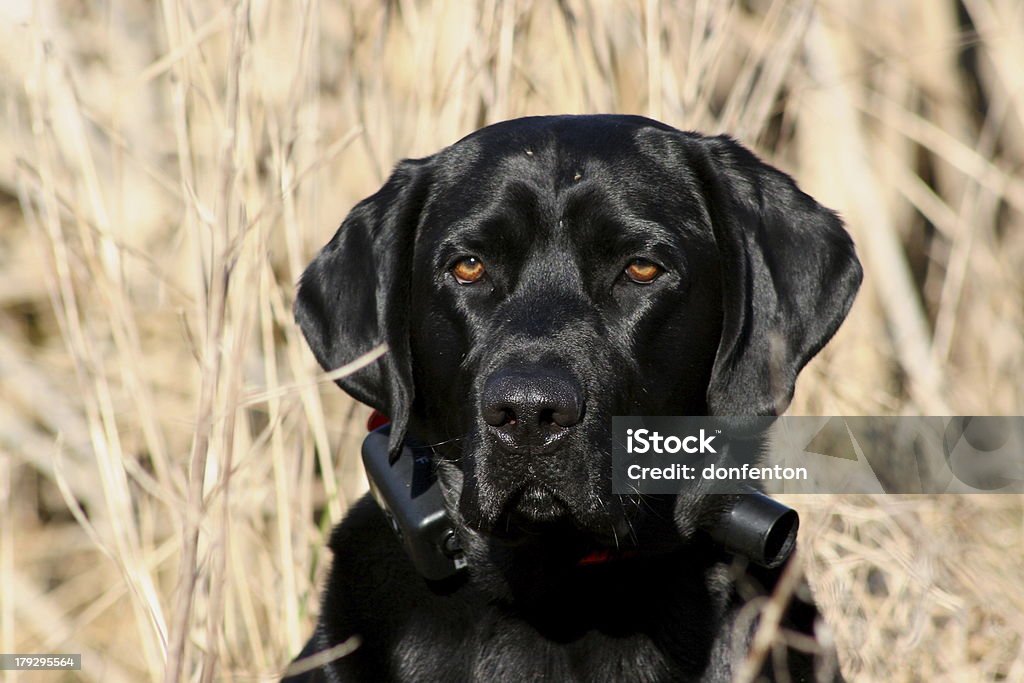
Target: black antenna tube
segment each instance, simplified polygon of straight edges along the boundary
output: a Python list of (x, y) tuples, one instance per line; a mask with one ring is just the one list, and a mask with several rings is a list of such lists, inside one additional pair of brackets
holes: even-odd
[(712, 539), (728, 552), (745, 557), (756, 564), (771, 569), (781, 566), (790, 556), (795, 548), (800, 515), (795, 510), (758, 491), (752, 490), (739, 496), (737, 502), (707, 530)]

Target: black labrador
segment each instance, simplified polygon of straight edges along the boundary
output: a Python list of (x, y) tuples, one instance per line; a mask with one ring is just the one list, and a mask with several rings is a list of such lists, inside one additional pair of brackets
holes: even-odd
[[(706, 137), (633, 115), (524, 117), (486, 127), (428, 158), (402, 161), (379, 191), (356, 206), (300, 279), (296, 318), (321, 366), (334, 369), (384, 342), (390, 349), (384, 358), (338, 382), (348, 394), (391, 417), (393, 450), (407, 433), (433, 446), (434, 466), (468, 563), (468, 576), (433, 584), (418, 576), (374, 501), (367, 496), (354, 506), (330, 539), (334, 560), (316, 633), (303, 656), (359, 636), (358, 649), (294, 680), (319, 681), (730, 681), (748, 652), (755, 624), (744, 604), (772, 590), (781, 574), (736, 563), (698, 531), (733, 501), (729, 496), (615, 497), (610, 488), (610, 427), (612, 415), (774, 415), (788, 406), (799, 370), (823, 347), (846, 316), (863, 276), (853, 245), (838, 217), (799, 189), (792, 179), (726, 136)], [(785, 657), (766, 656), (761, 676), (781, 680), (815, 680), (823, 671), (810, 653), (793, 647)], [(812, 636), (817, 614), (813, 604), (794, 599), (784, 619), (784, 628)], [(606, 561), (582, 562), (604, 548)]]

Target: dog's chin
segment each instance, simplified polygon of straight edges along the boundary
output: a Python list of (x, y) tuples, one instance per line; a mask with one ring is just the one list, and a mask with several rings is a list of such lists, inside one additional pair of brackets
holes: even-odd
[(523, 542), (536, 537), (569, 534), (579, 526), (568, 504), (550, 489), (538, 483), (531, 483), (514, 492), (509, 498), (495, 522), (485, 533), (498, 540), (509, 542)]
[(506, 506), (506, 514), (512, 517), (516, 522), (527, 527), (537, 525), (541, 526), (565, 521), (572, 518), (569, 505), (547, 487), (538, 483), (532, 483), (522, 488), (513, 495)]
[(475, 527), (474, 531), (492, 543), (509, 548), (519, 546), (560, 547), (564, 550), (574, 549), (577, 553), (616, 544), (616, 537), (610, 522), (600, 523), (585, 519), (583, 515), (577, 514), (570, 503), (546, 486), (539, 483), (531, 483), (511, 493), (494, 522), (483, 527)]

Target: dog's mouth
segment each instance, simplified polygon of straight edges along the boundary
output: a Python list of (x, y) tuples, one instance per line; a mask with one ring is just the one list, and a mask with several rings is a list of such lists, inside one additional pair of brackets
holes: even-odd
[(530, 483), (513, 493), (507, 502), (494, 528), (495, 535), (514, 538), (521, 535), (538, 535), (546, 532), (551, 533), (565, 527), (571, 528), (575, 526), (569, 505), (549, 488), (539, 483)]
[(502, 543), (514, 545), (531, 541), (543, 541), (548, 539), (581, 536), (586, 533), (586, 526), (574, 512), (571, 504), (549, 487), (539, 482), (530, 482), (514, 490), (502, 504), (499, 512), (492, 518), (467, 520), (468, 526), (479, 534)]
[(508, 498), (496, 520), (485, 529), (475, 529), (492, 539), (505, 545), (536, 544), (560, 546), (564, 551), (571, 548), (578, 552), (589, 552), (596, 548), (615, 547), (622, 539), (611, 528), (610, 521), (603, 524), (589, 523), (574, 511), (574, 507), (556, 492), (544, 484), (533, 482), (518, 489)]

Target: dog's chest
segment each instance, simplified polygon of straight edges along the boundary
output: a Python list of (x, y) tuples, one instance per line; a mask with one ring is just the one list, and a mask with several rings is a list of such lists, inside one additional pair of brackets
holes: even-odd
[(503, 681), (507, 680), (612, 682), (625, 680), (638, 681), (698, 681), (719, 679), (703, 665), (689, 665), (668, 654), (649, 636), (644, 634), (612, 635), (593, 630), (568, 639), (548, 637), (530, 624), (504, 614), (484, 612), (465, 629), (452, 629), (443, 634), (433, 630), (429, 649), (424, 647), (424, 638), (414, 630), (400, 640), (393, 653), (399, 680), (460, 680)]

